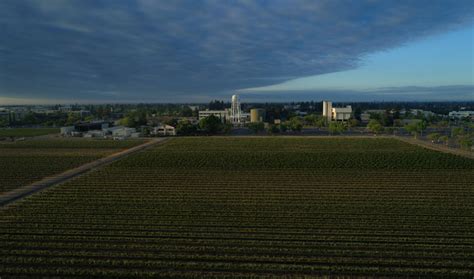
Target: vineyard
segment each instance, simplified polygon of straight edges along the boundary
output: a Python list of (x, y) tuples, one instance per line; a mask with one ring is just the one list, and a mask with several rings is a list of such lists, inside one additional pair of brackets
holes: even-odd
[(71, 140), (52, 139), (48, 140), (30, 140), (11, 143), (0, 143), (0, 194), (31, 183), (45, 177), (57, 174), (67, 170), (97, 159), (126, 148), (142, 143), (142, 141), (125, 141), (121, 142), (113, 141)]
[(0, 129), (0, 137), (30, 137), (46, 135), (51, 134), (57, 134), (59, 133), (59, 129), (55, 128), (14, 128), (10, 129)]
[[(219, 138), (177, 138), (31, 196), (0, 209), (0, 274), (1, 278), (20, 277), (144, 278), (151, 277), (268, 277), (283, 276), (336, 278), (343, 276), (370, 278), (473, 278), (474, 270), (474, 160), (424, 149), (392, 139), (296, 138), (273, 137), (265, 138)], [(13, 148), (8, 150), (7, 156), (15, 156)]]

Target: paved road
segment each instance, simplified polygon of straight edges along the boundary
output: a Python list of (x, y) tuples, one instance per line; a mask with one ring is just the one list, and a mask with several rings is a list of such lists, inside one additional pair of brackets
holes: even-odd
[(66, 171), (60, 174), (40, 180), (24, 187), (19, 188), (6, 193), (0, 196), (0, 206), (4, 206), (10, 203), (44, 189), (46, 188), (66, 181), (91, 170), (113, 162), (131, 154), (138, 152), (151, 147), (156, 144), (161, 143), (169, 139), (170, 138), (157, 138), (146, 142), (146, 143), (115, 153), (108, 156), (72, 169)]

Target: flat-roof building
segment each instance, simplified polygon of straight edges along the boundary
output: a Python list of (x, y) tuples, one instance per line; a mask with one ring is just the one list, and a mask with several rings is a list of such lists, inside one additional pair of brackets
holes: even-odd
[(345, 106), (347, 107), (336, 108), (332, 108), (332, 120), (337, 121), (346, 121), (350, 119), (352, 114), (352, 110), (351, 106)]
[(230, 111), (228, 110), (205, 110), (203, 111), (199, 111), (199, 120), (200, 120), (209, 116), (213, 115), (221, 119), (222, 122), (226, 122), (229, 118), (230, 120)]
[(453, 111), (449, 112), (449, 118), (455, 118), (459, 119), (469, 117), (473, 118), (474, 116), (474, 111)]

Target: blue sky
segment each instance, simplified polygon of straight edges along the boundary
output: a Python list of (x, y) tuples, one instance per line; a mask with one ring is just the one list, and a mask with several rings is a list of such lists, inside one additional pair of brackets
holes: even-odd
[(356, 69), (301, 78), (270, 86), (262, 87), (255, 89), (246, 89), (241, 91), (268, 91), (291, 90), (326, 89), (356, 89), (361, 90), (385, 87), (416, 86), (470, 85), (474, 85), (474, 50), (473, 46), (474, 30), (474, 24), (464, 29), (430, 37), (426, 39), (390, 50), (373, 53), (362, 58), (360, 64)]
[(332, 99), (338, 101), (474, 100), (474, 49), (474, 9), (471, 1), (457, 0), (382, 1), (366, 0), (355, 1), (335, 0), (216, 1), (91, 0), (2, 0), (0, 6), (0, 36), (8, 39), (0, 41), (0, 104), (15, 103), (188, 102), (207, 102), (212, 99), (224, 99), (238, 91), (248, 101), (283, 101)]

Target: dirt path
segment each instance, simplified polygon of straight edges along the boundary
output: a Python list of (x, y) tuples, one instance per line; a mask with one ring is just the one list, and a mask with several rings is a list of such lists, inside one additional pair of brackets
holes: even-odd
[(416, 145), (422, 147), (441, 152), (448, 153), (465, 157), (472, 159), (474, 159), (474, 153), (466, 150), (463, 150), (451, 148), (444, 145), (438, 144), (436, 144), (412, 138), (408, 138), (396, 136), (392, 137), (401, 141)]
[(137, 146), (118, 152), (97, 160), (69, 170), (51, 177), (47, 177), (31, 184), (8, 192), (0, 196), (0, 206), (4, 206), (14, 201), (22, 198), (49, 187), (66, 181), (93, 169), (94, 169), (113, 162), (132, 154), (149, 148), (156, 144), (161, 143), (169, 139), (170, 138), (157, 138)]

